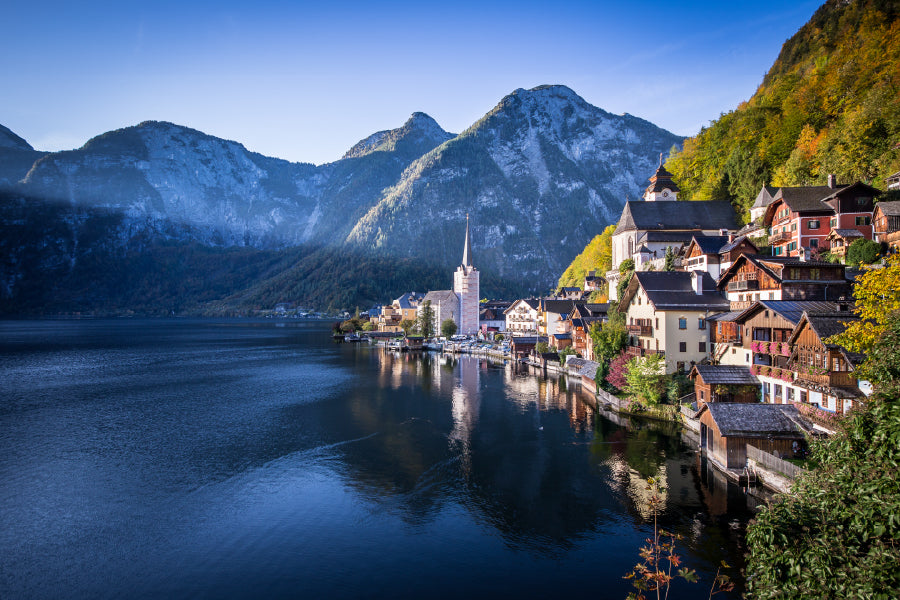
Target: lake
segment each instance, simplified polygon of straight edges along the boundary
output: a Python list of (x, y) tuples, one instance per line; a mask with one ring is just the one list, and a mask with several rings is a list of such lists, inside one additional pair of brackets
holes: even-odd
[(701, 576), (701, 584), (675, 583), (671, 598), (706, 597), (720, 560), (726, 560), (739, 580), (745, 523), (752, 515), (754, 501), (709, 469), (675, 427), (659, 422), (623, 419), (582, 401), (576, 382), (537, 375), (528, 368), (470, 357), (398, 354), (363, 344), (335, 344), (322, 323), (174, 320), (4, 321), (0, 332), (0, 598), (474, 598), (567, 596), (623, 599), (632, 588), (623, 577), (639, 560), (639, 547), (654, 529), (646, 487), (650, 476), (667, 482), (659, 523), (680, 534), (679, 555)]

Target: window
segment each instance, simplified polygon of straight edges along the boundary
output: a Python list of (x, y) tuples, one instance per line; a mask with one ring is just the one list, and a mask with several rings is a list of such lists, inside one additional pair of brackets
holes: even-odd
[(859, 216), (855, 218), (855, 223), (857, 226), (870, 225), (872, 219), (868, 216)]
[(705, 321), (703, 318), (699, 318), (698, 321), (698, 329), (702, 329), (701, 330), (705, 329)]
[(838, 219), (835, 217), (834, 217), (830, 219), (830, 226), (831, 228), (835, 228), (836, 227), (838, 223)]
[(698, 349), (699, 352), (704, 353), (706, 352), (706, 342), (699, 342)]
[(782, 397), (782, 386), (779, 384), (775, 384), (774, 389), (774, 395), (779, 398)]
[(810, 220), (808, 223), (808, 229), (819, 229), (820, 227), (820, 221), (818, 220)]
[(787, 402), (793, 402), (794, 400), (794, 389), (790, 387), (786, 387), (786, 398)]
[(655, 326), (657, 330), (659, 327), (659, 321), (658, 316), (655, 320)]
[(810, 279), (817, 280), (820, 278), (820, 269), (811, 269), (810, 272)]
[(818, 248), (819, 242), (819, 240), (814, 238), (810, 240), (810, 248)]
[(797, 242), (790, 242), (787, 246), (786, 251), (789, 252), (796, 250), (797, 246)]
[(687, 328), (687, 319), (685, 318), (679, 318), (678, 323), (680, 331), (681, 330), (683, 330)]
[(677, 371), (682, 372), (684, 371), (685, 363), (682, 361), (680, 361), (676, 363), (676, 367)]
[(803, 403), (807, 403), (807, 392), (805, 391), (800, 391), (800, 401)]
[(732, 348), (731, 350), (733, 355), (736, 354), (736, 348)]
[(686, 342), (679, 342), (679, 352), (683, 353), (686, 352)]
[(700, 393), (700, 399), (701, 401), (705, 401), (705, 394), (703, 390), (701, 390)]

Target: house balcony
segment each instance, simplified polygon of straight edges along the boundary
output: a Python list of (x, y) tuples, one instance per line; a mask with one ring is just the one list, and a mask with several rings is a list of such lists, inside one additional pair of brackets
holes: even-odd
[(652, 337), (652, 326), (648, 325), (627, 325), (627, 330), (629, 334), (637, 335), (641, 337)]
[(716, 343), (726, 343), (731, 344), (734, 346), (742, 346), (742, 336), (737, 333), (723, 333), (721, 334), (716, 334)]
[(768, 239), (770, 245), (773, 245), (792, 241), (793, 237), (793, 232), (787, 231), (789, 232), (779, 232), (771, 234)]
[(659, 354), (665, 356), (665, 351), (659, 350), (653, 350), (645, 349), (641, 347), (637, 346), (627, 346), (625, 350), (628, 357), (642, 357)]
[(844, 388), (852, 388), (857, 387), (857, 380), (849, 371), (825, 371), (820, 368), (798, 366), (797, 378), (822, 386)]
[(727, 286), (727, 290), (730, 292), (736, 291), (737, 292), (755, 290), (759, 290), (759, 281), (754, 279), (752, 280), (744, 280), (730, 281)]

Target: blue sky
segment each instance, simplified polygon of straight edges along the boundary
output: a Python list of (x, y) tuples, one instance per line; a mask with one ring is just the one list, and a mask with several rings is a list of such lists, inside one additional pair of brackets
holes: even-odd
[(336, 160), (356, 142), (376, 131), (398, 127), (416, 110), (432, 115), (445, 130), (458, 133), (476, 121), (512, 90), (547, 84), (566, 84), (590, 103), (614, 113), (629, 112), (678, 134), (689, 135), (752, 95), (786, 40), (808, 21), (821, 2), (705, 2), (505, 1), (414, 3), (408, 1), (350, 2), (229, 1), (207, 2), (88, 2), (18, 2), (4, 6), (4, 35), (0, 37), (0, 122), (41, 150), (71, 149), (104, 132), (148, 120), (170, 121), (244, 144), (249, 149), (274, 157), (319, 164)]

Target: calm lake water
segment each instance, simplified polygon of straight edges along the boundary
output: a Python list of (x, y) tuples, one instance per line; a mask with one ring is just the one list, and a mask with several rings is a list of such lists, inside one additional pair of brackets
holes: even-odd
[(684, 536), (678, 547), (686, 563), (700, 572), (702, 584), (676, 583), (671, 598), (705, 597), (720, 559), (741, 567), (742, 540), (752, 501), (709, 471), (677, 430), (657, 422), (622, 420), (580, 401), (578, 385), (475, 358), (397, 355), (366, 345), (332, 344), (326, 325), (304, 323), (123, 320), (0, 322), (0, 598), (536, 598), (559, 597), (624, 598), (631, 587), (622, 577), (637, 563), (639, 547), (653, 528), (647, 507), (646, 478), (663, 477), (668, 488), (660, 523)]

